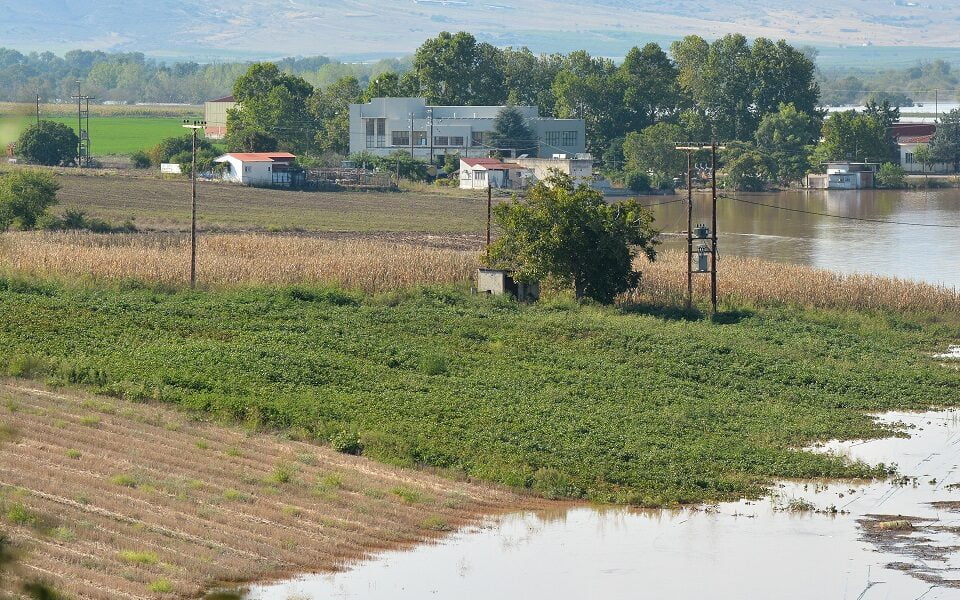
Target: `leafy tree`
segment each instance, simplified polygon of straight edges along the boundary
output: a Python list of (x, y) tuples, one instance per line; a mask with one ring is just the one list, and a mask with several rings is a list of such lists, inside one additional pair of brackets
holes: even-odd
[(506, 48), (500, 51), (501, 57), (500, 62), (504, 79), (504, 87), (507, 92), (507, 102), (519, 105), (537, 106), (541, 115), (546, 116), (553, 114), (555, 101), (551, 87), (563, 63), (563, 57), (558, 54), (536, 56), (527, 48), (514, 49)]
[(274, 152), (278, 150), (278, 140), (274, 137), (262, 131), (252, 128), (240, 129), (236, 134), (231, 135), (228, 144), (233, 152)]
[(628, 130), (639, 131), (661, 120), (669, 120), (675, 118), (679, 111), (682, 103), (682, 96), (677, 81), (677, 71), (673, 63), (660, 46), (650, 42), (641, 49), (632, 48), (619, 68), (619, 77), (622, 82), (625, 126)]
[(309, 110), (315, 120), (320, 123), (319, 129), (315, 137), (315, 141), (321, 151), (338, 153), (345, 156), (349, 151), (349, 105), (359, 99), (362, 93), (358, 80), (351, 75), (340, 79), (328, 87), (322, 90), (316, 90), (309, 100)]
[(891, 106), (889, 100), (885, 100), (881, 103), (871, 100), (865, 106), (864, 114), (874, 117), (884, 127), (886, 143), (888, 148), (888, 152), (885, 159), (890, 161), (899, 162), (899, 147), (896, 139), (894, 135), (893, 126), (900, 121), (900, 110), (898, 106)]
[(392, 97), (404, 97), (412, 95), (416, 91), (411, 89), (406, 89), (411, 80), (401, 80), (400, 76), (394, 72), (385, 72), (370, 80), (367, 88), (359, 100), (363, 102), (367, 102), (373, 98), (381, 97), (385, 98)]
[(426, 181), (429, 176), (428, 165), (425, 161), (412, 157), (408, 151), (398, 150), (385, 157), (365, 151), (355, 153), (350, 155), (350, 160), (360, 167), (386, 172), (396, 173), (399, 167), (400, 177), (413, 181)]
[(499, 150), (512, 150), (515, 155), (528, 154), (533, 154), (537, 152), (538, 145), (533, 132), (527, 125), (525, 117), (518, 109), (512, 106), (506, 106), (498, 112), (494, 122), (494, 129), (490, 137), (492, 146)]
[(478, 43), (474, 36), (465, 32), (456, 33), (442, 32), (436, 37), (428, 40), (416, 50), (413, 61), (413, 68), (418, 80), (420, 93), (431, 103), (442, 105), (495, 105), (503, 102), (506, 96), (499, 51), (488, 43)]
[(775, 42), (762, 37), (754, 40), (750, 53), (753, 81), (753, 99), (755, 118), (758, 123), (766, 114), (777, 112), (782, 104), (793, 104), (799, 112), (813, 115), (818, 111), (820, 92), (819, 85), (816, 80), (816, 68), (814, 60), (805, 53), (782, 40)]
[(770, 113), (763, 118), (757, 130), (755, 137), (757, 149), (771, 159), (772, 174), (773, 178), (785, 185), (801, 179), (810, 170), (809, 157), (813, 144), (818, 136), (819, 124), (815, 118), (808, 114), (801, 112), (792, 104), (785, 104), (775, 113)]
[(42, 120), (38, 123), (32, 125), (22, 132), (16, 143), (17, 154), (27, 160), (38, 164), (52, 166), (72, 164), (75, 160), (79, 143), (79, 138), (72, 128), (64, 124), (46, 120)]
[[(183, 153), (191, 153), (192, 149), (192, 134), (188, 133), (183, 135), (165, 138), (154, 147), (148, 151), (148, 155), (153, 164), (180, 162), (172, 159)], [(197, 147), (198, 153), (208, 151), (211, 153), (216, 152), (211, 142), (202, 137), (198, 137), (197, 142)]]
[(651, 187), (651, 179), (646, 173), (638, 171), (630, 171), (625, 175), (624, 182), (627, 188), (634, 192), (639, 193), (649, 191)]
[(875, 117), (850, 111), (832, 113), (824, 122), (822, 128), (822, 139), (813, 152), (812, 161), (815, 166), (825, 162), (841, 160), (864, 161), (885, 159), (888, 151), (883, 126)]
[(919, 145), (914, 152), (914, 158), (916, 162), (920, 163), (924, 172), (925, 176), (929, 168), (937, 162), (929, 146), (927, 145)]
[(586, 297), (609, 304), (619, 294), (639, 285), (640, 273), (633, 270), (633, 260), (639, 252), (652, 259), (656, 257), (652, 214), (635, 200), (609, 205), (601, 193), (584, 186), (575, 188), (569, 176), (555, 171), (550, 177), (530, 189), (527, 199), (499, 204), (495, 209), (496, 219), (503, 232), (491, 248), (491, 261), (496, 267), (513, 269), (519, 280), (547, 279), (559, 285), (573, 287), (578, 298)]
[(882, 164), (877, 174), (876, 180), (879, 187), (891, 189), (902, 189), (905, 185), (905, 171), (901, 166), (888, 162)]
[(307, 103), (314, 91), (313, 87), (302, 78), (281, 72), (274, 63), (254, 63), (234, 84), (234, 96), (240, 105), (228, 112), (226, 144), (231, 151), (240, 151), (251, 138), (251, 131), (263, 133), (276, 139), (278, 149), (298, 153), (308, 153), (314, 147), (317, 123), (307, 107)]
[(152, 166), (152, 162), (147, 153), (141, 150), (136, 152), (131, 155), (131, 164), (136, 169), (147, 169)]
[(57, 195), (60, 186), (52, 174), (43, 171), (22, 169), (11, 172), (0, 178), (0, 231), (7, 231), (13, 224), (22, 229), (35, 229), (39, 219), (46, 214), (47, 209), (58, 202)]
[(773, 161), (749, 142), (734, 142), (729, 144), (722, 157), (725, 175), (724, 186), (731, 189), (742, 191), (763, 191), (773, 178)]
[[(212, 171), (215, 167), (214, 159), (218, 158), (218, 154), (213, 148), (206, 148), (204, 149), (198, 149), (196, 160), (197, 170), (198, 174)], [(193, 163), (193, 155), (191, 151), (183, 151), (170, 158), (170, 162), (175, 163), (180, 165), (181, 173), (188, 175), (192, 175)]]
[(937, 128), (930, 143), (930, 149), (936, 162), (953, 163), (955, 172), (960, 172), (960, 109), (954, 109), (938, 118)]
[(685, 154), (675, 149), (676, 145), (685, 139), (685, 134), (680, 126), (667, 123), (659, 123), (646, 128), (641, 132), (632, 132), (628, 134), (624, 143), (624, 153), (627, 171), (638, 171), (651, 173), (661, 180), (665, 178), (670, 180), (674, 177), (686, 171), (687, 163)]
[(620, 84), (617, 80), (617, 68), (609, 59), (594, 57), (583, 51), (576, 51), (567, 56), (552, 85), (552, 91), (555, 98), (554, 115), (560, 118), (582, 118), (585, 122), (587, 150), (595, 155), (599, 155), (608, 147), (611, 140), (623, 134), (623, 97)]

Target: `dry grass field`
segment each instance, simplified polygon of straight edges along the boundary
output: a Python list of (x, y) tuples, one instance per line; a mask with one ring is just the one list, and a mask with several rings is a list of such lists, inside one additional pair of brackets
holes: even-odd
[(9, 585), (42, 578), (73, 598), (110, 599), (193, 597), (217, 582), (244, 581), (295, 572), (338, 569), (377, 550), (409, 546), (478, 520), (480, 515), (512, 506), (533, 506), (533, 501), (505, 492), (417, 472), (396, 469), (306, 443), (246, 429), (204, 423), (164, 407), (48, 389), (16, 380), (0, 381), (0, 519), (22, 556)]
[[(424, 186), (408, 192), (306, 192), (253, 188), (218, 183), (201, 183), (198, 187), (198, 225), (205, 231), (321, 231), (482, 233), (485, 229), (486, 199), (484, 194), (447, 188), (441, 189)], [(61, 204), (54, 210), (81, 209), (89, 215), (117, 223), (130, 219), (142, 230), (165, 231), (187, 231), (190, 226), (190, 185), (188, 180), (117, 176), (85, 176), (65, 174), (57, 178), (63, 186), (59, 194)]]
[[(198, 278), (204, 286), (315, 283), (329, 283), (373, 293), (424, 285), (458, 283), (470, 280), (481, 259), (480, 240), (472, 236), (374, 235), (353, 234), (328, 237), (249, 234), (210, 234), (199, 237)], [(44, 277), (119, 280), (127, 278), (176, 285), (188, 280), (189, 239), (181, 234), (114, 234), (15, 232), (0, 237), (0, 270)], [(719, 283), (721, 300), (762, 304), (797, 304), (810, 307), (960, 313), (960, 295), (956, 291), (916, 282), (866, 275), (845, 275), (798, 265), (778, 264), (775, 269), (762, 259), (724, 256)], [(652, 264), (641, 258), (637, 267), (644, 273), (641, 289), (626, 295), (623, 301), (679, 305), (685, 296), (686, 278), (683, 253), (666, 250)], [(709, 296), (707, 277), (696, 277), (696, 294), (701, 301)]]

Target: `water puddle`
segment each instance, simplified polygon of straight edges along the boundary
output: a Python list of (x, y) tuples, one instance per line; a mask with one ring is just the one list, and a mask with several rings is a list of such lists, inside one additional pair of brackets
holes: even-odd
[(252, 586), (247, 592), (248, 600), (326, 599), (512, 599), (603, 598), (608, 599), (669, 598), (673, 600), (767, 598), (790, 599), (925, 599), (960, 598), (960, 436), (960, 411), (886, 415), (882, 420), (901, 423), (911, 437), (860, 442), (832, 442), (818, 449), (876, 463), (897, 464), (902, 477), (884, 482), (807, 481), (782, 483), (769, 499), (678, 510), (641, 511), (624, 508), (576, 507), (553, 513), (521, 513), (495, 518), (478, 527), (465, 529), (436, 544), (424, 545), (412, 551), (387, 552), (341, 573), (303, 576), (273, 584)]

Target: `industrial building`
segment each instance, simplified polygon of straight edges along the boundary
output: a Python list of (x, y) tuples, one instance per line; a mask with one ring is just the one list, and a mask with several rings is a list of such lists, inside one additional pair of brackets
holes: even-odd
[(226, 136), (227, 128), (227, 115), (228, 111), (239, 106), (232, 95), (223, 98), (207, 101), (204, 105), (206, 126), (204, 132), (204, 136), (208, 139), (222, 139)]
[[(417, 158), (432, 162), (447, 154), (457, 154), (462, 157), (487, 157), (495, 149), (491, 143), (495, 119), (504, 106), (429, 106), (424, 98), (375, 98), (365, 104), (350, 104), (350, 153), (365, 152), (385, 156), (399, 150), (405, 150)], [(525, 119), (535, 138), (530, 141), (530, 156), (549, 158), (558, 153), (573, 155), (583, 153), (585, 148), (585, 127), (583, 119), (561, 119), (541, 117), (535, 106), (515, 106)]]

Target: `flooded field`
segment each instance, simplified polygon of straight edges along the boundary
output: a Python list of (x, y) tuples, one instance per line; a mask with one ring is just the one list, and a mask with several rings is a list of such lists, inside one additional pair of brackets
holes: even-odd
[[(867, 190), (857, 191), (806, 191), (765, 194), (736, 193), (732, 195), (755, 204), (722, 198), (718, 204), (718, 227), (721, 254), (752, 256), (850, 273), (869, 273), (924, 281), (960, 289), (960, 267), (956, 258), (960, 252), (960, 189), (933, 189), (917, 191)], [(653, 207), (658, 227), (665, 232), (684, 232), (686, 224), (686, 208), (683, 202)], [(709, 196), (697, 194), (694, 223), (709, 223)], [(664, 248), (685, 248), (685, 238), (665, 236)], [(918, 223), (937, 227), (917, 226), (873, 222), (868, 220)], [(850, 218), (835, 218), (796, 210), (838, 215)], [(783, 210), (760, 205), (773, 205), (792, 210)]]
[(669, 598), (673, 600), (765, 598), (792, 599), (960, 599), (960, 485), (960, 411), (885, 415), (884, 421), (898, 423), (909, 436), (870, 441), (830, 443), (816, 450), (841, 453), (853, 459), (898, 466), (899, 477), (883, 482), (785, 482), (769, 498), (690, 509), (654, 511), (578, 506), (559, 512), (524, 512), (490, 520), (482, 526), (462, 530), (439, 544), (422, 546), (410, 552), (388, 552), (341, 573), (304, 576), (248, 590), (247, 600), (285, 600), (295, 598), (418, 599), (428, 598), (487, 599), (492, 597), (538, 599), (603, 597), (608, 599)]

